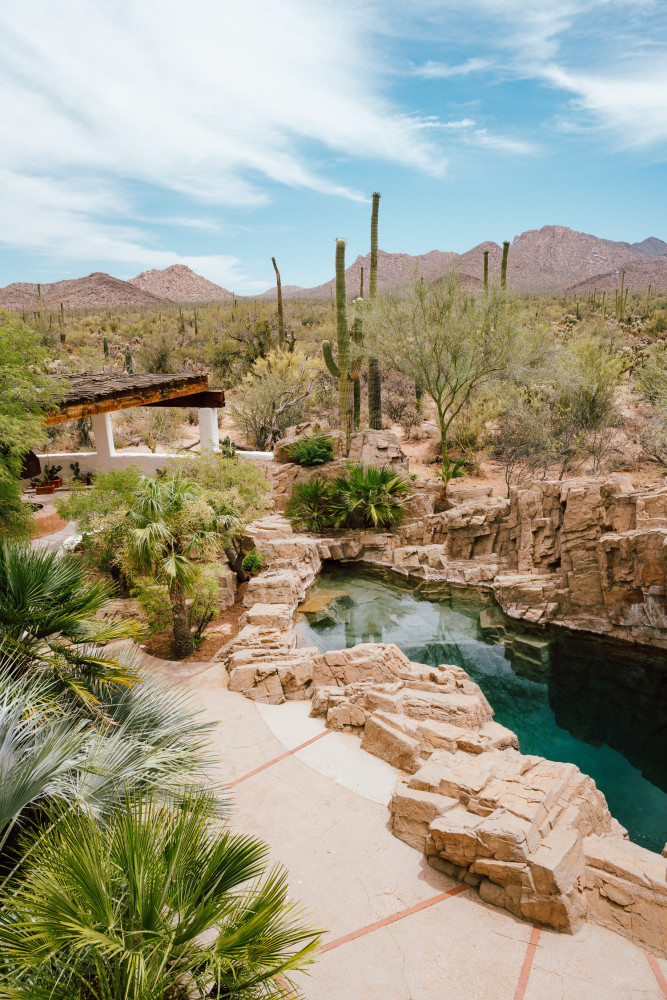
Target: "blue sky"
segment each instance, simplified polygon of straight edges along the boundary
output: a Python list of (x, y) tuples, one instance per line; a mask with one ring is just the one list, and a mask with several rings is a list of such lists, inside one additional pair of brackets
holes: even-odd
[(335, 237), (347, 237), (349, 260), (367, 251), (371, 192), (381, 191), (380, 244), (384, 250), (423, 253), (433, 249), (463, 251), (488, 238), (498, 242), (553, 222), (619, 241), (667, 236), (667, 6), (664, 0), (339, 0), (187, 0), (25, 0), (3, 6), (0, 21), (0, 285), (19, 280), (48, 282), (101, 270), (126, 278), (148, 268), (181, 262), (240, 294), (260, 291), (274, 283), (270, 257), (277, 256), (284, 284), (314, 285), (332, 276)]

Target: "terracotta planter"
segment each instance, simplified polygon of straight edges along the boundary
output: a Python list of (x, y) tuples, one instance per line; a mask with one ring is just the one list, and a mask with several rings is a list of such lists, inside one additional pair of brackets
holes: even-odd
[(55, 482), (49, 482), (48, 484), (40, 485), (35, 485), (35, 492), (37, 495), (48, 494), (53, 494), (55, 491)]
[(62, 477), (56, 477), (56, 478), (48, 481), (54, 485), (54, 488), (61, 488), (63, 482)]

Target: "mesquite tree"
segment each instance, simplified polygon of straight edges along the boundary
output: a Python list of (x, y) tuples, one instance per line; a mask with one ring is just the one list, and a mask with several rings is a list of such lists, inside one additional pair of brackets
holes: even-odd
[[(381, 378), (378, 357), (370, 356), (368, 363), (368, 400), (369, 428), (374, 429), (382, 429), (382, 411)], [(377, 295), (378, 243), (378, 223), (380, 192), (374, 192), (372, 198), (371, 235), (371, 253), (369, 291), (369, 297), (372, 301)]]
[(352, 431), (353, 409), (353, 372), (351, 364), (350, 335), (347, 319), (347, 308), (345, 274), (345, 240), (340, 238), (336, 242), (336, 308), (337, 330), (338, 364), (334, 360), (330, 341), (325, 340), (322, 345), (325, 362), (330, 373), (338, 378), (340, 424), (345, 434), (346, 444), (346, 454), (349, 450), (350, 436)]

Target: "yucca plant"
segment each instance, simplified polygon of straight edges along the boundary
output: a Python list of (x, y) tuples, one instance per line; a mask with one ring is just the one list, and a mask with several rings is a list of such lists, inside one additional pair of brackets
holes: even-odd
[(401, 523), (405, 516), (405, 506), (412, 492), (411, 480), (389, 464), (379, 467), (370, 465), (365, 467), (360, 463), (348, 463), (344, 474), (332, 480), (330, 488), (331, 497), (330, 507), (336, 527), (360, 528), (364, 527), (381, 528), (391, 528)]
[(331, 483), (322, 479), (317, 476), (313, 476), (305, 482), (296, 484), (293, 489), (292, 496), (288, 502), (286, 512), (294, 527), (311, 532), (321, 532), (333, 526), (332, 509), (332, 492)]
[(47, 674), (61, 692), (67, 692), (80, 702), (92, 706), (97, 701), (92, 691), (94, 684), (133, 683), (135, 679), (117, 658), (105, 654), (98, 646), (100, 642), (134, 636), (138, 630), (137, 624), (110, 617), (99, 619), (113, 596), (113, 584), (89, 579), (81, 558), (32, 548), (28, 545), (0, 539), (0, 671), (10, 672), (15, 676), (26, 672)]
[[(62, 816), (40, 840), (39, 851), (30, 856), (30, 837), (24, 850), (32, 859), (0, 899), (0, 997), (24, 1000), (191, 1000), (195, 998), (283, 998), (285, 973), (305, 967), (319, 940), (317, 932), (303, 925), (301, 914), (288, 899), (287, 875), (279, 868), (266, 873), (268, 849), (261, 841), (231, 832), (220, 819), (215, 798), (200, 792), (178, 801), (137, 794), (103, 824), (86, 812)], [(302, 995), (288, 979), (294, 998)]]

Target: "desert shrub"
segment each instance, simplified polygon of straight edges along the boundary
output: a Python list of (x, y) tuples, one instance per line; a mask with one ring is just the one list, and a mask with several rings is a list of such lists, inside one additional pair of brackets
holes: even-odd
[(316, 532), (334, 528), (392, 528), (401, 523), (405, 516), (405, 508), (412, 492), (412, 484), (410, 479), (390, 465), (380, 467), (370, 466), (365, 467), (360, 463), (348, 463), (343, 474), (327, 482), (313, 476), (305, 483), (295, 485), (292, 497), (287, 506), (287, 514), (295, 526)]
[(667, 466), (667, 418), (662, 412), (657, 412), (650, 417), (640, 431), (639, 436), (639, 442), (645, 455), (650, 461), (654, 461), (663, 466)]
[(299, 529), (318, 533), (333, 526), (331, 483), (314, 476), (303, 483), (299, 483), (294, 486), (292, 496), (288, 502), (286, 512), (294, 527)]
[(303, 440), (295, 442), (289, 449), (289, 454), (293, 461), (303, 466), (313, 466), (327, 463), (333, 460), (334, 456), (333, 441), (327, 434), (315, 434)]
[(231, 406), (231, 411), (247, 440), (252, 441), (261, 449), (273, 445), (282, 435), (288, 426), (298, 423), (304, 418), (308, 397), (321, 377), (321, 363), (316, 357), (308, 357), (300, 351), (285, 354), (272, 351), (265, 357), (259, 357), (238, 387), (238, 402)]
[(252, 575), (256, 574), (262, 568), (266, 561), (264, 557), (260, 554), (256, 548), (254, 548), (244, 557), (242, 565), (244, 570)]

